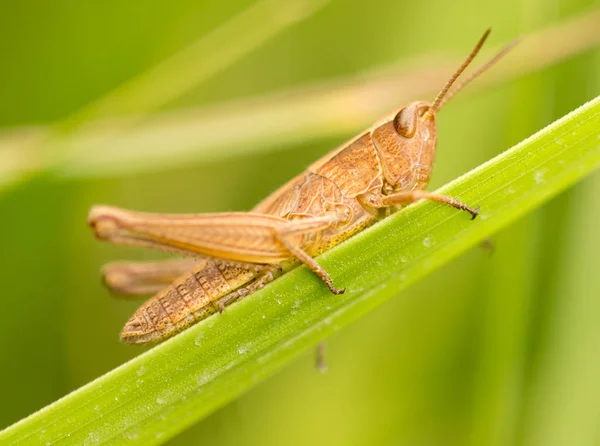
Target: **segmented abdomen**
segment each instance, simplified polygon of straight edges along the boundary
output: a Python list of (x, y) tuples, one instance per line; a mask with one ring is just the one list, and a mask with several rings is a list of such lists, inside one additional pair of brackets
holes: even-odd
[(228, 296), (233, 293), (243, 293), (240, 288), (261, 274), (261, 265), (245, 267), (230, 264), (214, 259), (202, 259), (190, 272), (176, 280), (173, 284), (160, 292), (143, 304), (132, 316), (126, 324), (121, 334), (121, 338), (124, 342), (141, 344), (161, 341), (179, 332), (214, 313), (218, 310), (218, 301), (226, 296), (233, 301), (240, 296)]

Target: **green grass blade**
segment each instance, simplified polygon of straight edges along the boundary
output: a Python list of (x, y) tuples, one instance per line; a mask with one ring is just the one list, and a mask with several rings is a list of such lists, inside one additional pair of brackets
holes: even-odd
[(103, 376), (0, 433), (0, 443), (42, 444), (60, 441), (64, 444), (117, 444), (121, 443), (160, 444), (236, 397), (280, 368), (310, 346), (392, 297), (425, 275), (560, 192), (600, 165), (600, 98), (596, 98), (523, 142), (444, 187), (440, 191), (481, 207), (480, 217), (471, 223), (467, 215), (435, 203), (421, 202), (385, 220), (320, 257), (319, 261), (332, 275), (336, 284), (348, 287), (345, 295), (333, 296), (313, 274), (303, 267), (285, 275), (266, 288), (229, 308), (224, 315), (212, 317)]

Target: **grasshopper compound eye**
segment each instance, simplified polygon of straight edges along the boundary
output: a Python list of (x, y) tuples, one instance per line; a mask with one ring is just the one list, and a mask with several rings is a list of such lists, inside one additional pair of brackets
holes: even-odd
[(417, 122), (418, 116), (416, 106), (410, 105), (403, 108), (398, 112), (394, 118), (393, 122), (394, 128), (399, 135), (403, 137), (408, 139), (412, 138), (415, 134), (417, 129)]

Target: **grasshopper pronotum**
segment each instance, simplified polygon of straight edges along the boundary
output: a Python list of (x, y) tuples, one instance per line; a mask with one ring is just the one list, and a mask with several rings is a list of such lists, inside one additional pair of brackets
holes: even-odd
[(105, 206), (95, 206), (90, 211), (89, 222), (98, 238), (114, 243), (162, 249), (197, 256), (193, 259), (146, 263), (117, 263), (107, 265), (104, 272), (105, 283), (117, 293), (136, 295), (157, 293), (136, 311), (126, 324), (120, 337), (124, 342), (142, 344), (164, 340), (258, 289), (299, 262), (306, 264), (335, 295), (345, 291), (336, 287), (328, 274), (313, 258), (407, 204), (423, 199), (433, 200), (468, 212), (475, 218), (479, 211), (451, 197), (423, 191), (428, 183), (434, 162), (436, 139), (436, 114), (455, 93), (492, 65), (513, 46), (513, 42), (459, 84), (454, 83), (476, 55), (489, 35), (488, 29), (468, 57), (447, 82), (433, 102), (417, 101), (406, 105), (313, 164), (304, 172), (267, 197), (250, 212), (174, 215), (141, 213)]

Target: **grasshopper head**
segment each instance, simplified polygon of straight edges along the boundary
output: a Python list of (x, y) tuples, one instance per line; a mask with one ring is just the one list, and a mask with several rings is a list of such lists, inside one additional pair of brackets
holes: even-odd
[(381, 158), (384, 176), (391, 190), (410, 190), (416, 188), (421, 189), (425, 187), (429, 179), (434, 160), (437, 135), (436, 128), (436, 114), (431, 112), (431, 104), (425, 101), (417, 101), (405, 106), (398, 110), (392, 118), (372, 130), (372, 138)]
[(463, 63), (448, 80), (433, 102), (417, 101), (400, 108), (392, 118), (374, 128), (371, 133), (374, 144), (379, 153), (387, 186), (388, 192), (418, 189), (423, 189), (428, 183), (434, 161), (437, 135), (436, 128), (436, 115), (446, 103), (452, 97), (474, 79), (493, 65), (519, 41), (517, 39), (506, 46), (491, 59), (457, 84), (454, 84), (479, 51), (490, 33), (489, 28)]

